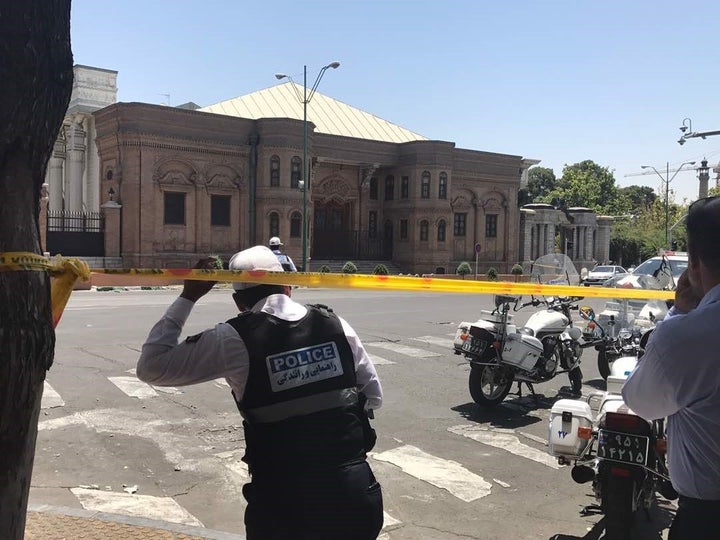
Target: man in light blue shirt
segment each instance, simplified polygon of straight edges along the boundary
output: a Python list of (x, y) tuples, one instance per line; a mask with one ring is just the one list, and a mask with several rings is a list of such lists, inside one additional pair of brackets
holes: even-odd
[(720, 536), (716, 521), (720, 511), (720, 198), (710, 197), (696, 201), (690, 207), (687, 219), (689, 266), (678, 282), (674, 307), (650, 337), (644, 356), (623, 387), (622, 394), (625, 401), (634, 412), (646, 419), (668, 418), (668, 462), (671, 481), (679, 496), (679, 507), (670, 530), (669, 540), (691, 540), (716, 539)]

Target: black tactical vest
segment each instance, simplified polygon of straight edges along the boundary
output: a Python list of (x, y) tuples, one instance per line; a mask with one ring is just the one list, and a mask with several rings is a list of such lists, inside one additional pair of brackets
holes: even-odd
[(263, 312), (246, 312), (228, 321), (239, 333), (249, 352), (250, 368), (244, 395), (237, 405), (245, 420), (246, 452), (244, 459), (248, 464), (253, 475), (287, 475), (301, 469), (306, 471), (365, 459), (367, 430), (369, 426), (363, 407), (364, 399), (358, 395), (353, 354), (338, 317), (324, 306), (309, 305), (307, 315), (298, 321), (286, 321)]

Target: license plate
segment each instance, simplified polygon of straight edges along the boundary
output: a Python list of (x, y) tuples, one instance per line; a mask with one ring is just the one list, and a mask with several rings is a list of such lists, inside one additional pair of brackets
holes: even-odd
[(637, 465), (646, 465), (648, 460), (649, 437), (606, 430), (599, 430), (598, 437), (598, 442), (597, 457), (613, 461)]
[(462, 350), (467, 353), (479, 355), (483, 353), (487, 345), (486, 342), (472, 337), (468, 337), (463, 343)]

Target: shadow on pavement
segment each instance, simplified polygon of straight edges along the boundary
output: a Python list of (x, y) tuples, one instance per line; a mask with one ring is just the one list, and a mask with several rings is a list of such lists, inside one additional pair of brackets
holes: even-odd
[(589, 386), (598, 390), (600, 390), (605, 391), (607, 386), (606, 382), (604, 379), (600, 378), (601, 379), (595, 379), (583, 381), (583, 385)]
[[(570, 386), (562, 386), (555, 395), (546, 395), (541, 393), (531, 394), (524, 385), (522, 396), (518, 396), (516, 386), (504, 401), (495, 407), (487, 408), (471, 402), (450, 408), (454, 411), (459, 413), (468, 420), (484, 424), (488, 423), (495, 427), (511, 429), (530, 425), (547, 419), (532, 414), (536, 411), (549, 411), (555, 402), (561, 399), (582, 399), (584, 397), (572, 394)], [(585, 383), (594, 388), (605, 385), (605, 380), (597, 379)]]
[[(670, 526), (674, 513), (674, 508), (671, 503), (662, 500), (650, 510), (649, 515), (642, 511), (640, 511), (636, 514), (631, 533), (632, 540), (662, 540), (667, 537), (662, 534)], [(601, 520), (594, 524), (592, 528), (583, 536), (560, 534), (556, 534), (550, 537), (549, 540), (613, 540), (605, 536), (604, 524), (605, 520), (604, 516)]]

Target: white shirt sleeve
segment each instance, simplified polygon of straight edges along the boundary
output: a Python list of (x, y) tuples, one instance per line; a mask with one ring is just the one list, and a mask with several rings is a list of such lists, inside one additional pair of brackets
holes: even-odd
[(155, 324), (142, 348), (142, 352), (137, 365), (136, 374), (139, 379), (147, 383), (162, 386), (181, 386), (204, 382), (219, 378), (226, 378), (236, 392), (241, 392), (236, 398), (241, 400), (249, 370), (248, 352), (242, 340), (233, 327), (226, 323), (219, 323), (213, 328), (178, 343), (182, 329), (195, 303), (183, 298), (178, 298), (167, 310), (161, 319)]
[[(679, 379), (682, 375), (678, 369), (670, 370), (673, 363), (677, 366), (682, 364), (682, 358), (673, 358), (672, 353), (673, 349), (665, 343), (671, 321), (667, 317), (663, 325), (658, 325), (650, 339), (645, 352), (641, 359), (622, 387), (622, 395), (625, 402), (636, 414), (648, 420), (661, 419), (677, 412), (685, 405), (678, 400), (678, 387)], [(682, 314), (674, 314), (673, 320), (681, 318)]]
[(379, 409), (382, 405), (382, 400), (383, 396), (382, 389), (377, 373), (374, 366), (362, 344), (359, 337), (355, 331), (342, 317), (338, 317), (340, 320), (354, 357), (358, 390), (364, 394), (367, 398), (366, 409)]

